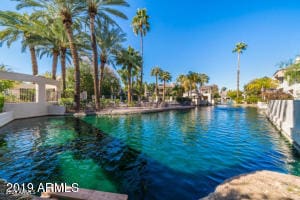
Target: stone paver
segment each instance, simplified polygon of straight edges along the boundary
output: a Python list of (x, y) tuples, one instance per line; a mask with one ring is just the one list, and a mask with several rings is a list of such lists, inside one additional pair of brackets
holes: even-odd
[(83, 189), (80, 188), (78, 192), (70, 192), (52, 193), (47, 193), (42, 195), (47, 196), (50, 198), (54, 198), (60, 199), (60, 198), (64, 199), (81, 200), (127, 200), (128, 198), (128, 196), (124, 194), (111, 193), (107, 192), (97, 191), (93, 190)]

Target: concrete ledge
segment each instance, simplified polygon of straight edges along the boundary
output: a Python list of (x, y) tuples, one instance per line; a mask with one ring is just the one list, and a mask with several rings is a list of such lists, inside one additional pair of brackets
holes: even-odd
[(62, 192), (58, 193), (48, 192), (42, 194), (42, 197), (47, 198), (61, 199), (78, 200), (127, 200), (128, 198), (128, 196), (124, 194), (120, 194), (105, 192), (93, 190), (83, 189), (82, 190), (80, 187), (78, 192)]
[(73, 116), (77, 118), (85, 117), (87, 114), (83, 112), (77, 112), (79, 113), (74, 113)]
[(40, 103), (6, 103), (4, 106), (4, 110), (7, 112), (1, 113), (0, 114), (0, 127), (4, 126), (7, 123), (16, 119), (29, 118), (42, 116), (53, 115), (64, 115), (66, 110), (64, 106), (52, 105)]
[(66, 108), (64, 106), (54, 105), (48, 105), (48, 115), (64, 115), (66, 111)]
[(299, 115), (300, 109), (300, 101), (294, 100), (273, 100), (269, 102), (267, 111), (266, 112), (267, 117), (276, 128), (296, 147), (296, 149), (300, 151), (300, 113)]
[(12, 110), (11, 112), (8, 112), (0, 113), (0, 127), (1, 127), (14, 120), (13, 114)]
[(41, 116), (48, 115), (48, 108), (47, 110), (48, 105), (46, 104), (40, 103), (36, 103), (32, 102), (34, 103), (5, 103), (4, 106), (4, 110), (10, 112), (8, 111), (13, 111), (14, 115), (14, 119), (19, 119), (24, 118)]

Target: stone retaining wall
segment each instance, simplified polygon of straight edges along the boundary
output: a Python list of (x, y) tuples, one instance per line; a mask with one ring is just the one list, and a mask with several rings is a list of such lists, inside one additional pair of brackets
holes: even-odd
[(296, 148), (300, 151), (300, 101), (298, 100), (273, 100), (268, 104), (268, 108), (266, 112), (268, 118), (281, 132), (291, 143), (293, 143)]
[(0, 127), (1, 127), (10, 122), (14, 119), (13, 116), (13, 112), (3, 112), (5, 113), (0, 113)]
[(32, 102), (34, 103), (5, 103), (4, 108), (5, 113), (0, 113), (0, 127), (4, 126), (6, 124), (15, 119), (19, 119), (26, 118), (43, 116), (52, 115), (64, 115), (66, 110), (64, 106), (52, 105), (41, 103), (36, 103)]

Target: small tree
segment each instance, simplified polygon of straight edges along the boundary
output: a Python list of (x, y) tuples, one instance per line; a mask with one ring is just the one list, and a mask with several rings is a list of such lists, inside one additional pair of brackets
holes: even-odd
[(166, 82), (168, 82), (172, 80), (172, 77), (170, 73), (166, 71), (162, 71), (159, 76), (159, 78), (162, 82), (163, 80), (163, 101), (165, 101), (166, 87)]
[(292, 65), (286, 69), (285, 74), (285, 79), (288, 81), (289, 85), (296, 84), (296, 83), (300, 83), (300, 64), (294, 64)]
[[(6, 90), (12, 88), (13, 88), (16, 83), (15, 81), (7, 80), (0, 80), (0, 94)], [(9, 70), (6, 66), (2, 64), (1, 66), (0, 64), (0, 71), (9, 71)]]
[(155, 76), (156, 80), (155, 85), (155, 92), (157, 98), (158, 96), (158, 80), (159, 76), (162, 71), (163, 70), (159, 67), (157, 66), (153, 68), (152, 68), (151, 72), (151, 76)]

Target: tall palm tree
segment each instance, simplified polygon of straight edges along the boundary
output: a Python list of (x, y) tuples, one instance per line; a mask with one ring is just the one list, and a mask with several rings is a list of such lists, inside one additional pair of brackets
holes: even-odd
[(186, 92), (188, 92), (188, 96), (190, 96), (190, 92), (191, 84), (190, 79), (186, 76), (188, 75), (184, 75), (182, 74), (178, 76), (177, 80), (176, 80), (179, 84), (184, 90)]
[(166, 91), (165, 90), (166, 86), (166, 82), (168, 82), (172, 80), (172, 77), (170, 73), (166, 71), (162, 71), (159, 76), (159, 78), (162, 82), (163, 80), (163, 101), (165, 101), (165, 95)]
[(52, 66), (52, 79), (56, 80), (56, 72), (58, 63), (58, 59), (60, 55), (63, 91), (63, 95), (66, 88), (66, 61), (70, 62), (70, 53), (68, 50), (68, 44), (69, 44), (68, 40), (62, 21), (60, 17), (55, 17), (49, 15), (40, 17), (36, 20), (32, 21), (33, 26), (29, 26), (27, 30), (34, 34), (38, 35), (43, 39), (36, 44), (38, 54), (42, 57), (45, 55), (53, 57)]
[(56, 79), (56, 70), (57, 66), (58, 56), (60, 56), (61, 65), (61, 69), (63, 88), (63, 92), (66, 88), (66, 82), (65, 84), (66, 75), (66, 59), (67, 61), (70, 55), (70, 54), (68, 46), (69, 46), (68, 39), (61, 19), (59, 18), (48, 18), (48, 23), (46, 23), (46, 27), (48, 27), (45, 38), (46, 37), (49, 41), (52, 48), (53, 65), (52, 70), (53, 71), (52, 76), (53, 79)]
[(189, 71), (187, 75), (187, 77), (189, 80), (190, 86), (189, 90), (192, 91), (194, 89), (198, 90), (197, 89), (197, 84), (199, 81), (199, 77), (198, 73), (190, 71)]
[(33, 34), (29, 31), (29, 29), (34, 27), (33, 21), (35, 20), (35, 16), (33, 15), (24, 14), (20, 14), (16, 12), (8, 11), (0, 11), (0, 25), (6, 29), (1, 30), (0, 33), (0, 45), (2, 45), (2, 43), (6, 42), (6, 43), (9, 48), (11, 44), (19, 39), (22, 39), (22, 52), (23, 52), (29, 47), (32, 65), (33, 76), (38, 74), (38, 66), (37, 62), (35, 44), (42, 41), (40, 36)]
[(152, 68), (151, 72), (151, 76), (155, 76), (156, 79), (155, 88), (156, 97), (158, 97), (158, 78), (160, 74), (162, 71), (162, 70), (159, 66), (155, 66), (157, 67)]
[(51, 22), (51, 24), (47, 23), (47, 21), (43, 19), (44, 20), (38, 21), (38, 20), (34, 22), (35, 26), (30, 29), (31, 32), (40, 36), (43, 40), (38, 44), (36, 49), (41, 59), (44, 55), (47, 55), (48, 57), (52, 57), (52, 71), (51, 75), (52, 79), (56, 80), (56, 75), (58, 60), (60, 51), (59, 50), (59, 46), (58, 41), (54, 33), (54, 27)]
[(200, 88), (205, 84), (209, 82), (209, 78), (208, 75), (201, 73), (196, 74), (198, 75), (197, 83), (199, 84)]
[(37, 49), (41, 58), (43, 55), (52, 56), (53, 59), (52, 64), (52, 79), (56, 80), (56, 73), (58, 62), (58, 58), (60, 58), (61, 67), (62, 83), (62, 92), (63, 97), (66, 89), (66, 61), (70, 62), (70, 54), (68, 46), (69, 44), (67, 36), (62, 22), (60, 18), (52, 18), (48, 16), (44, 18), (43, 17), (43, 21), (38, 21), (37, 28), (36, 30), (32, 29), (35, 33), (40, 35), (43, 39), (42, 43), (39, 44)]
[(69, 41), (69, 45), (75, 70), (74, 69), (75, 83), (75, 95), (74, 97), (76, 105), (75, 111), (78, 112), (80, 109), (80, 73), (79, 58), (77, 48), (77, 44), (76, 46), (74, 36), (72, 24), (76, 17), (80, 15), (83, 9), (84, 11), (85, 5), (79, 0), (15, 0), (19, 2), (18, 6), (17, 4), (17, 9), (28, 7), (34, 7), (40, 9), (36, 13), (43, 15), (49, 15), (60, 16)]
[(132, 101), (132, 85), (133, 71), (139, 68), (142, 59), (138, 51), (134, 50), (133, 48), (129, 46), (128, 49), (124, 49), (118, 52), (116, 56), (116, 59), (117, 65), (122, 65), (123, 74), (124, 72), (127, 76), (127, 80), (128, 98), (128, 105), (130, 105)]
[(60, 57), (61, 69), (62, 82), (63, 88), (63, 96), (66, 89), (66, 65), (67, 61), (70, 63), (71, 52), (70, 51), (68, 42), (68, 38), (65, 31), (61, 20), (60, 19), (56, 19), (54, 25), (54, 32), (56, 39), (58, 42), (59, 49), (60, 53), (59, 52)]
[(98, 75), (98, 55), (96, 38), (95, 23), (95, 19), (97, 19), (100, 21), (101, 18), (109, 18), (108, 14), (116, 16), (125, 19), (127, 19), (126, 15), (116, 9), (110, 8), (113, 6), (129, 6), (129, 4), (124, 0), (87, 0), (88, 11), (90, 30), (91, 45), (92, 49), (93, 59), (92, 59), (94, 71), (94, 89), (96, 106), (96, 110), (100, 109), (100, 101), (99, 95), (100, 95)]
[(136, 13), (136, 16), (133, 18), (132, 23), (133, 30), (136, 35), (140, 35), (141, 39), (141, 50), (142, 62), (140, 68), (141, 68), (140, 81), (140, 87), (142, 90), (143, 80), (143, 65), (144, 61), (143, 56), (144, 52), (143, 45), (143, 39), (146, 34), (150, 31), (149, 15), (147, 15), (147, 11), (144, 7), (144, 9), (138, 9)]
[(240, 76), (240, 56), (243, 52), (244, 51), (247, 49), (247, 44), (242, 42), (239, 42), (239, 44), (238, 42), (233, 50), (233, 53), (237, 53), (238, 55), (237, 71), (237, 100), (239, 97), (239, 92)]
[(76, 111), (79, 112), (80, 108), (80, 70), (79, 59), (76, 45), (74, 41), (73, 31), (72, 27), (73, 21), (72, 15), (74, 14), (73, 11), (77, 9), (81, 5), (77, 5), (76, 2), (66, 1), (61, 1), (57, 0), (59, 10), (65, 30), (66, 31), (72, 56), (74, 66), (75, 70), (75, 97), (74, 97), (76, 104)]
[(96, 35), (97, 43), (100, 49), (100, 74), (99, 91), (99, 95), (101, 98), (102, 92), (102, 86), (104, 73), (104, 69), (106, 64), (110, 64), (115, 65), (115, 60), (114, 55), (119, 51), (122, 49), (122, 43), (126, 41), (126, 34), (118, 27), (113, 25), (107, 20), (97, 20), (96, 29)]

